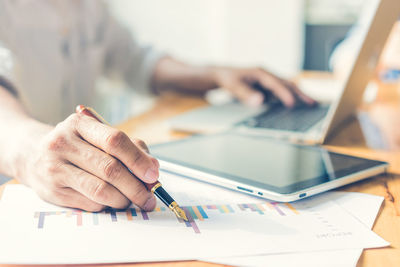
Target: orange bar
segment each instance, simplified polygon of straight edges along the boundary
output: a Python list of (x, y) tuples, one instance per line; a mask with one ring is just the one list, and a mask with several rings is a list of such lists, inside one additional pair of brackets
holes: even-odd
[(129, 208), (126, 212), (127, 219), (128, 221), (132, 221), (133, 220), (132, 215), (130, 210)]
[(285, 203), (289, 208), (291, 210), (296, 214), (300, 214), (299, 213), (290, 203)]
[(204, 219), (196, 206), (192, 206), (192, 208), (194, 212), (200, 221), (203, 221)]

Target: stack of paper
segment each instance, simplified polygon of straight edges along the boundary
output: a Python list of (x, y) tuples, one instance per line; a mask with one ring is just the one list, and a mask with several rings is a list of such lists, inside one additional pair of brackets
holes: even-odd
[(162, 179), (164, 186), (184, 208), (190, 220), (186, 222), (179, 220), (165, 207), (160, 203), (153, 212), (144, 212), (134, 207), (122, 211), (111, 209), (98, 213), (91, 213), (54, 206), (41, 200), (29, 189), (21, 185), (10, 185), (5, 189), (0, 205), (0, 235), (5, 242), (0, 242), (0, 263), (52, 264), (130, 262), (180, 260), (197, 259), (228, 264), (253, 266), (269, 264), (278, 266), (294, 264), (323, 265), (330, 263), (335, 266), (354, 265), (363, 248), (382, 247), (389, 244), (370, 230), (383, 198), (363, 194), (333, 192), (289, 204), (272, 202), (169, 174), (163, 172)]

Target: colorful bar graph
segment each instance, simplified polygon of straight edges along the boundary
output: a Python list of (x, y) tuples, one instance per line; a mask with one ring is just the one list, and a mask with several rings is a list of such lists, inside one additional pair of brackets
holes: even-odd
[(188, 206), (187, 209), (188, 210), (190, 214), (193, 219), (198, 219), (198, 218), (192, 207)]
[(292, 213), (299, 214), (299, 212), (289, 203), (285, 203), (288, 208), (292, 211), (294, 212)]
[[(286, 216), (285, 212), (288, 212), (288, 208), (294, 214), (301, 214), (289, 203), (264, 202), (262, 203), (245, 203), (234, 205), (221, 205), (187, 206), (182, 207), (188, 217), (188, 221), (184, 221), (178, 218), (178, 221), (185, 224), (185, 226), (193, 229), (194, 233), (200, 234), (201, 232), (195, 220), (204, 221), (209, 218), (210, 214), (208, 213), (231, 214), (237, 212), (255, 212), (261, 215), (264, 215), (271, 212), (279, 214), (281, 216)], [(156, 207), (153, 212), (147, 212), (139, 209), (131, 208), (124, 210), (117, 210), (112, 208), (108, 208), (102, 213), (89, 213), (79, 210), (51, 211), (42, 211), (34, 213), (34, 218), (37, 219), (37, 229), (44, 229), (46, 215), (47, 216), (62, 215), (68, 218), (76, 215), (76, 226), (83, 226), (84, 222), (84, 218), (91, 218), (83, 215), (84, 214), (91, 214), (93, 225), (99, 225), (101, 222), (98, 214), (109, 214), (111, 223), (115, 223), (121, 221), (131, 221), (133, 222), (138, 219), (147, 221), (151, 220), (151, 213), (162, 212), (171, 212), (165, 207)], [(286, 205), (287, 209), (282, 210), (282, 205)], [(118, 216), (124, 216), (119, 219), (118, 221)]]
[(93, 216), (93, 223), (94, 225), (98, 225), (99, 223), (98, 217), (98, 213), (96, 212), (92, 214)]
[(137, 215), (136, 209), (132, 208), (130, 208), (131, 214), (133, 217), (136, 217)]
[(140, 210), (142, 211), (140, 211), (143, 218), (143, 220), (149, 220), (149, 219), (148, 215), (146, 211)]
[(113, 222), (117, 222), (117, 220), (116, 209), (108, 208), (105, 210), (105, 212), (110, 214), (111, 220)]
[(286, 215), (279, 207), (277, 202), (272, 202), (274, 203), (271, 203), (275, 209), (280, 215), (285, 216)]
[(38, 228), (42, 229), (44, 226), (44, 222), (46, 214), (45, 212), (41, 212), (39, 213)]
[(77, 217), (77, 226), (82, 226), (82, 212), (81, 210), (77, 210), (76, 212), (75, 210), (75, 214)]
[(223, 206), (219, 205), (217, 207), (220, 212), (222, 213), (226, 213), (224, 209), (223, 210)]
[(34, 217), (38, 219), (37, 229), (43, 229), (46, 216), (57, 215), (66, 214), (66, 217), (72, 217), (72, 215), (76, 215), (76, 225), (78, 226), (82, 226), (83, 222), (82, 213), (84, 212), (80, 210), (70, 210), (66, 211), (62, 211), (42, 212), (35, 212), (35, 213)]
[(126, 210), (126, 216), (128, 221), (132, 221), (133, 220), (132, 213), (130, 209)]
[(197, 208), (201, 215), (203, 219), (208, 219), (208, 217), (204, 210), (202, 206), (197, 206)]
[(194, 206), (192, 207), (191, 207), (196, 216), (199, 220), (203, 221), (204, 219), (198, 208), (199, 207)]
[(194, 231), (195, 233), (200, 234), (200, 231), (192, 216), (191, 212), (189, 211), (189, 207), (182, 207), (182, 208), (186, 214), (188, 219), (188, 221), (185, 221), (185, 223), (187, 227), (191, 227)]
[(234, 212), (233, 208), (229, 205), (224, 206), (227, 207), (230, 213), (234, 213)]

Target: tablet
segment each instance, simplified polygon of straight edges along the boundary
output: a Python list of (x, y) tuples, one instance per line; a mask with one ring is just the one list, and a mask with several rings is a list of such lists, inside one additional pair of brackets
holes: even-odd
[(200, 135), (177, 141), (155, 145), (150, 148), (152, 155), (159, 159), (162, 169), (192, 178), (272, 200), (284, 202), (293, 201), (377, 175), (386, 171), (388, 164), (384, 162), (361, 158), (332, 152), (320, 146), (315, 146), (292, 144), (275, 139), (242, 135), (237, 133), (223, 133), (214, 135)]

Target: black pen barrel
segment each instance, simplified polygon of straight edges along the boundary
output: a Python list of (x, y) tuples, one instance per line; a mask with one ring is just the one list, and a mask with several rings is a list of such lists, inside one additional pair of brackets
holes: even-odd
[(164, 189), (164, 188), (160, 186), (154, 192), (154, 193), (165, 205), (169, 207), (174, 200)]

